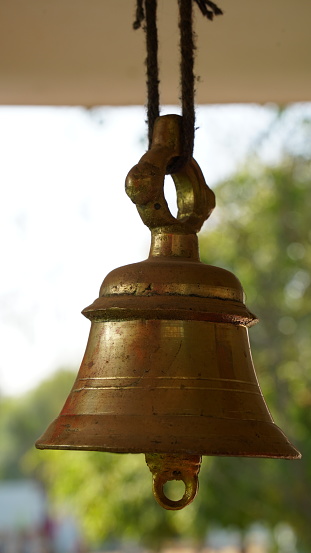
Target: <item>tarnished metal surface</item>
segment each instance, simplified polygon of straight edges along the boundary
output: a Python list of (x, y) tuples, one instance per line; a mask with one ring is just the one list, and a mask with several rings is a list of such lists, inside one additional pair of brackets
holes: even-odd
[[(138, 164), (131, 169), (126, 179), (126, 192), (135, 204), (143, 221), (156, 236), (159, 243), (161, 234), (191, 234), (195, 235), (201, 228), (203, 223), (211, 214), (215, 206), (215, 195), (206, 184), (204, 177), (199, 166), (193, 158), (177, 173), (172, 175), (175, 184), (177, 195), (178, 214), (176, 219), (170, 212), (164, 194), (164, 179), (168, 164), (181, 154), (180, 147), (180, 117), (176, 115), (169, 115), (158, 118), (155, 123), (154, 136), (151, 149), (142, 157)], [(197, 250), (187, 251), (187, 245), (183, 240), (179, 240), (179, 244), (175, 254), (193, 258), (197, 254)], [(168, 255), (167, 250), (164, 254), (162, 250), (157, 255)], [(167, 235), (165, 239), (171, 240)]]
[(272, 420), (259, 387), (252, 362), (246, 327), (223, 323), (214, 323), (198, 321), (133, 320), (101, 322), (92, 323), (88, 345), (78, 376), (61, 414), (38, 443), (41, 447), (85, 449), (119, 452), (181, 453), (185, 454), (284, 457), (288, 458), (298, 455)]
[[(152, 233), (150, 254), (148, 260), (114, 270), (104, 279), (98, 300), (82, 311), (92, 322), (88, 344), (76, 381), (61, 413), (37, 442), (37, 448), (68, 449), (82, 449), (119, 452), (146, 453), (148, 464), (153, 474), (155, 496), (161, 505), (169, 509), (181, 508), (195, 497), (197, 477), (201, 455), (222, 455), (295, 459), (301, 456), (275, 424), (263, 398), (255, 373), (248, 340), (248, 328), (258, 320), (245, 306), (242, 286), (233, 274), (223, 269), (202, 264), (199, 260), (197, 232), (214, 207), (214, 195), (208, 188), (195, 161), (191, 160), (182, 172), (173, 176), (176, 185), (179, 210), (177, 219), (170, 214), (163, 191), (166, 166), (180, 153), (178, 116), (167, 116), (157, 121), (152, 148), (130, 172), (127, 178), (127, 191)], [(175, 476), (184, 481), (186, 489), (183, 499), (170, 504), (163, 491), (164, 482)]]
[[(180, 455), (146, 454), (146, 462), (153, 476), (153, 492), (156, 499), (159, 504), (166, 509), (171, 510), (180, 510), (192, 502), (197, 494), (198, 488), (198, 475), (201, 464), (201, 456), (197, 455), (190, 455), (184, 456)], [(167, 482), (174, 480), (182, 480), (185, 486), (185, 492), (180, 500), (171, 500), (165, 495), (164, 486)]]

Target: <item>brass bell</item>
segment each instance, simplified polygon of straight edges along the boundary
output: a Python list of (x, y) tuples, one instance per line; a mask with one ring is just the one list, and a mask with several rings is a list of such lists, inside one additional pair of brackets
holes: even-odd
[[(163, 192), (165, 172), (169, 163), (180, 154), (180, 116), (169, 115), (157, 119), (152, 146), (127, 176), (126, 190), (152, 234), (152, 240), (149, 258), (145, 261), (116, 269), (105, 278), (98, 299), (82, 312), (92, 323), (87, 347), (78, 375), (71, 392), (59, 416), (35, 444), (40, 449), (76, 449), (131, 453), (145, 453), (147, 463), (153, 475), (153, 489), (157, 501), (167, 509), (180, 509), (192, 501), (197, 491), (201, 455), (261, 457), (296, 459), (301, 456), (273, 421), (258, 384), (252, 360), (248, 338), (248, 327), (257, 322), (256, 317), (246, 309), (242, 286), (233, 274), (223, 269), (202, 264), (199, 259), (197, 233), (215, 206), (214, 194), (207, 186), (198, 164), (192, 159), (173, 177), (177, 191), (178, 211), (177, 219), (170, 214)], [(173, 479), (184, 481), (185, 493), (179, 501), (172, 501), (165, 496), (163, 485)]]

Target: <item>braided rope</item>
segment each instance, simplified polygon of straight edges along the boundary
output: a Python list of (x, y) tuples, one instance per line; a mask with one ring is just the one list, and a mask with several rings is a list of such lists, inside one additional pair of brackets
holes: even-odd
[[(194, 144), (195, 122), (195, 91), (194, 58), (195, 44), (194, 39), (192, 6), (195, 1), (204, 17), (213, 20), (214, 15), (222, 15), (222, 11), (212, 0), (178, 0), (179, 10), (180, 52), (180, 80), (182, 115), (182, 156), (174, 161), (168, 168), (168, 173), (177, 172), (192, 157)], [(147, 53), (146, 62), (147, 84), (147, 113), (149, 148), (151, 144), (154, 123), (160, 112), (159, 89), (158, 40), (156, 14), (157, 10), (157, 0), (136, 0), (136, 18), (133, 24), (134, 29), (140, 28), (145, 20), (146, 47)]]

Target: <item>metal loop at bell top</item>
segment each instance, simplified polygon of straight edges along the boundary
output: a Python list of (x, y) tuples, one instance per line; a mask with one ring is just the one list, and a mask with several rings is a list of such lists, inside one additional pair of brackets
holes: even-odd
[(200, 229), (215, 207), (215, 196), (206, 183), (200, 167), (192, 157), (181, 170), (171, 176), (176, 186), (178, 211), (177, 219), (171, 214), (164, 195), (164, 182), (167, 168), (174, 159), (182, 154), (181, 147), (181, 117), (177, 115), (160, 116), (155, 123), (151, 148), (142, 157), (138, 163), (129, 172), (126, 179), (126, 192), (136, 206), (143, 221), (150, 230), (157, 229), (161, 232), (169, 232), (183, 234), (197, 233)]

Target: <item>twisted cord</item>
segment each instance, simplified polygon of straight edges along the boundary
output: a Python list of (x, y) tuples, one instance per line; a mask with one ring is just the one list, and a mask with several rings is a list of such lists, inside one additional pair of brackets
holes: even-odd
[(146, 60), (147, 78), (147, 111), (148, 131), (149, 149), (151, 145), (154, 123), (160, 112), (159, 87), (158, 49), (158, 40), (156, 20), (157, 0), (145, 0), (146, 26), (146, 36), (147, 56)]
[[(194, 55), (195, 47), (192, 20), (193, 22), (192, 6), (194, 1), (197, 4), (202, 14), (210, 20), (216, 15), (222, 15), (222, 11), (212, 0), (178, 0), (179, 10), (180, 52), (180, 76), (182, 119), (182, 155), (173, 162), (168, 168), (168, 173), (176, 172), (192, 157), (194, 144), (195, 122), (195, 105), (194, 100), (195, 96)], [(157, 0), (136, 0), (136, 18), (133, 24), (134, 29), (140, 28), (145, 20), (146, 47), (147, 51), (146, 63), (147, 83), (147, 114), (149, 149), (151, 144), (154, 123), (160, 112), (159, 89), (158, 42), (156, 15), (157, 9)]]
[(180, 53), (180, 82), (181, 96), (182, 118), (182, 155), (173, 162), (168, 168), (169, 173), (177, 172), (192, 157), (194, 144), (195, 124), (195, 107), (194, 100), (195, 94), (194, 57), (194, 53), (195, 47), (192, 20), (192, 0), (178, 0), (179, 8)]
[(156, 18), (157, 6), (157, 0), (137, 0), (136, 9), (136, 18), (133, 24), (133, 28), (136, 30), (142, 26), (143, 20), (147, 24), (143, 27), (146, 37), (146, 48), (147, 54), (145, 62), (146, 66), (146, 74), (147, 78), (146, 82), (147, 86), (147, 116), (149, 149), (151, 145), (154, 123), (160, 112), (159, 91), (158, 47), (158, 38)]

